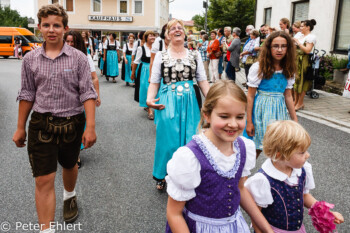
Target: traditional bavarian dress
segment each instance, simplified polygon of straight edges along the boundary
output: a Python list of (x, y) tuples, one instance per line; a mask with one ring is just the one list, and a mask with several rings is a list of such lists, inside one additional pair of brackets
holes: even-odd
[[(187, 51), (187, 56), (182, 59), (177, 59), (171, 58), (168, 51), (157, 52), (155, 63), (160, 52), (161, 54), (161, 83), (157, 98), (161, 98), (158, 104), (166, 105), (164, 110), (155, 110), (156, 137), (155, 160), (154, 158), (153, 177), (157, 180), (162, 180), (166, 175), (166, 166), (168, 162), (172, 157), (173, 153), (180, 147), (186, 145), (196, 133), (197, 128), (200, 118), (200, 111), (193, 83), (193, 79), (200, 81), (206, 80), (205, 71), (200, 56), (197, 51)], [(152, 70), (156, 67), (153, 66)]]
[(275, 121), (282, 120), (290, 120), (290, 115), (286, 106), (285, 100), (284, 93), (286, 89), (292, 89), (295, 81), (294, 77), (289, 79), (286, 78), (282, 71), (277, 71), (268, 79), (263, 79), (259, 78), (258, 74), (259, 70), (259, 62), (255, 62), (250, 69), (248, 79), (248, 86), (253, 88), (257, 88), (257, 93), (254, 100), (254, 104), (252, 116), (255, 129), (255, 137), (249, 137), (245, 129), (243, 135), (248, 138), (254, 141), (257, 149), (262, 150), (263, 148), (262, 142), (267, 126), (271, 123)]
[[(139, 70), (140, 64), (137, 64), (137, 67), (135, 73), (135, 85), (134, 100), (137, 102), (139, 102), (139, 96), (140, 80), (140, 72), (138, 72)], [(133, 48), (132, 54), (134, 57), (135, 60), (137, 56), (137, 54), (138, 49), (141, 45), (141, 41), (139, 39), (136, 44), (133, 46), (136, 48)], [(135, 61), (134, 59), (134, 64), (136, 64)]]
[(101, 71), (103, 70), (104, 64), (103, 58), (104, 54), (104, 51), (102, 41), (99, 46), (99, 52), (101, 52), (101, 54), (99, 56), (98, 66)]
[(132, 81), (131, 78), (131, 66), (132, 54), (132, 50), (129, 50), (128, 44), (127, 42), (124, 46), (123, 51), (125, 52), (127, 61), (128, 61), (128, 64), (126, 64), (124, 59), (123, 58), (122, 68), (123, 66), (122, 73), (122, 80), (123, 80), (128, 83), (134, 83), (133, 79)]
[[(139, 106), (142, 107), (147, 107), (146, 101), (147, 99), (147, 95), (149, 84), (148, 80), (149, 78), (150, 58), (150, 52), (148, 57), (147, 55), (146, 50), (146, 45), (143, 45), (141, 48), (142, 53), (141, 58), (141, 63), (139, 64), (138, 71), (138, 76), (140, 85), (139, 88)], [(137, 59), (133, 62), (138, 65), (138, 59)]]
[[(186, 204), (183, 212), (184, 218), (191, 233), (210, 233), (214, 232), (227, 233), (250, 233), (249, 227), (245, 221), (239, 207), (241, 198), (238, 184), (242, 176), (245, 166), (247, 158), (247, 152), (245, 143), (243, 139), (238, 137), (233, 145), (235, 149), (236, 154), (230, 156), (235, 156), (236, 159), (232, 168), (225, 172), (221, 170), (210, 152), (209, 146), (203, 138), (206, 136), (196, 135), (186, 146), (194, 154), (200, 165), (200, 184), (195, 189), (195, 196), (189, 200), (186, 200)], [(168, 224), (167, 224), (165, 233), (170, 233), (172, 232)], [(182, 185), (188, 189), (188, 183)], [(176, 195), (174, 192), (170, 195)]]
[(117, 46), (117, 42), (115, 39), (114, 44), (115, 45), (110, 45), (109, 42), (109, 40), (107, 40), (106, 56), (106, 60), (104, 64), (103, 74), (107, 77), (117, 77), (119, 74), (118, 59)]

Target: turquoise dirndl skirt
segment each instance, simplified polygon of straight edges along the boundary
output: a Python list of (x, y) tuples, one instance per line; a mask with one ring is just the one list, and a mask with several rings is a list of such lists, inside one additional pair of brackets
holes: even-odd
[(104, 65), (103, 54), (102, 57), (100, 57), (99, 69), (102, 70), (103, 70)]
[(117, 77), (119, 74), (118, 60), (118, 56), (117, 51), (113, 50), (107, 50), (106, 59), (107, 65), (106, 76), (111, 77)]
[[(160, 99), (158, 103), (165, 105), (165, 109), (161, 110), (155, 110), (156, 138), (155, 156), (154, 160), (153, 177), (157, 179), (164, 179), (167, 173), (166, 168), (168, 161), (172, 158), (173, 154), (178, 148), (187, 144), (197, 132), (197, 127), (200, 120), (200, 112), (194, 88), (193, 87), (193, 81), (184, 81), (175, 83), (176, 87), (173, 91), (171, 86), (162, 83), (158, 95)], [(185, 88), (185, 83), (189, 83), (188, 88)], [(179, 86), (182, 86), (183, 90), (179, 91)]]
[(132, 81), (131, 78), (131, 72), (132, 74), (131, 65), (132, 56), (130, 55), (126, 55), (126, 58), (128, 62), (128, 64), (124, 64), (125, 74), (125, 82), (130, 83), (134, 83), (133, 79)]
[(140, 73), (140, 80), (139, 99), (139, 106), (142, 107), (148, 107), (146, 103), (147, 98), (147, 94), (149, 85), (148, 78), (149, 80), (149, 70), (150, 64), (148, 63), (142, 63), (142, 64), (141, 70), (137, 71), (142, 73)]
[(259, 89), (254, 101), (253, 119), (255, 131), (255, 135), (252, 140), (255, 142), (256, 148), (262, 150), (263, 148), (262, 142), (266, 129), (269, 124), (279, 120), (289, 120), (290, 116), (287, 108), (285, 102), (284, 94), (279, 92), (273, 92), (259, 91)]

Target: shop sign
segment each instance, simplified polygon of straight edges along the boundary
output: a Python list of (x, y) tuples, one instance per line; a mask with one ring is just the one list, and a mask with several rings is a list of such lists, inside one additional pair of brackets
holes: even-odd
[(133, 17), (131, 16), (123, 16), (125, 17), (117, 16), (107, 16), (93, 15), (89, 15), (88, 17), (89, 21), (100, 21), (117, 22), (133, 22)]

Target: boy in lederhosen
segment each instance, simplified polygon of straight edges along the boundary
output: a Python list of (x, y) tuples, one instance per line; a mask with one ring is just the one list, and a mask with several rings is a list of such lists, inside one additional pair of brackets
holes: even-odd
[[(92, 84), (89, 64), (86, 55), (74, 48), (65, 44), (63, 40), (63, 35), (68, 28), (68, 16), (61, 5), (44, 5), (37, 14), (39, 23), (38, 27), (45, 41), (41, 47), (27, 54), (23, 59), (21, 79), (21, 88), (18, 95), (19, 105), (18, 124), (13, 139), (17, 147), (24, 147), (26, 138), (26, 123), (29, 113), (33, 110), (29, 124), (28, 137), (28, 151), (30, 163), (35, 181), (35, 194), (36, 206), (41, 232), (56, 232), (51, 227), (54, 220), (56, 203), (54, 184), (58, 161), (63, 168), (62, 172), (64, 188), (63, 200), (64, 199), (63, 215), (65, 222), (70, 223), (75, 221), (78, 215), (77, 201), (75, 187), (78, 173), (77, 160), (80, 150), (81, 141), (86, 149), (90, 147), (96, 142), (95, 123), (95, 100), (97, 96)], [(86, 114), (86, 128), (84, 132), (85, 117), (83, 113), (84, 107)]]

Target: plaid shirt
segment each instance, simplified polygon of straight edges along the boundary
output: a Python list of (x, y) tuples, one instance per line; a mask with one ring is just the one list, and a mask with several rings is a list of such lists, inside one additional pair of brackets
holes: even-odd
[(207, 57), (207, 53), (208, 41), (205, 41), (202, 45), (202, 46), (198, 48), (198, 50), (200, 53), (203, 61), (206, 61), (210, 59)]
[(51, 113), (55, 116), (60, 117), (66, 117), (76, 115), (82, 113), (84, 109), (83, 103), (89, 99), (96, 99), (97, 95), (92, 83), (90, 68), (86, 55), (71, 46), (64, 44), (60, 54), (54, 59), (49, 58), (45, 52), (45, 48), (46, 42), (43, 46), (31, 52), (24, 57), (22, 65), (21, 78), (21, 87), (16, 101), (24, 100), (34, 102), (32, 110), (41, 113)]

